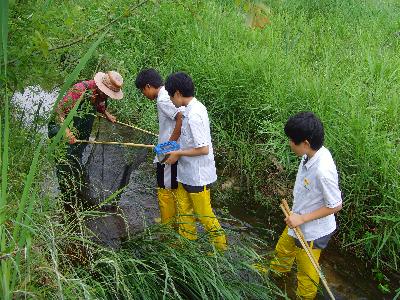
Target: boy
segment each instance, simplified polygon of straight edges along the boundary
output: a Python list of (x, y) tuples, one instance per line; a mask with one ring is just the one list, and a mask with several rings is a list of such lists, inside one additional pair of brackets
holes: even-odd
[[(176, 141), (179, 139), (182, 121), (182, 114), (179, 109), (175, 107), (163, 85), (162, 79), (158, 72), (154, 69), (145, 69), (138, 74), (135, 83), (136, 87), (142, 92), (145, 97), (151, 100), (157, 99), (157, 104), (159, 127), (159, 132), (158, 143), (170, 141)], [(154, 162), (156, 162), (157, 190), (159, 204), (162, 224), (167, 224), (172, 222), (176, 214), (175, 198), (176, 198), (175, 192), (178, 186), (176, 179), (177, 173), (177, 163), (170, 165), (166, 165), (158, 161), (157, 155)]]
[(220, 225), (211, 208), (210, 190), (210, 186), (217, 178), (210, 132), (210, 125), (207, 111), (204, 105), (197, 100), (194, 96), (194, 86), (191, 78), (185, 73), (180, 72), (169, 75), (164, 86), (176, 107), (185, 107), (182, 124), (181, 137), (180, 141), (181, 149), (177, 151), (170, 152), (169, 158), (166, 161), (167, 164), (174, 164), (179, 158), (178, 171), (178, 178), (177, 203), (179, 234), (191, 240), (195, 240), (197, 236), (195, 217), (199, 219), (209, 234), (211, 241), (218, 250), (224, 250), (227, 248), (225, 235)]
[(297, 276), (298, 284), (296, 294), (303, 299), (315, 299), (319, 278), (318, 274), (312, 265), (306, 253), (297, 239), (292, 228), (299, 226), (311, 248), (314, 256), (318, 262), (321, 252), (327, 245), (336, 228), (334, 213), (338, 212), (342, 207), (341, 193), (338, 184), (338, 176), (335, 164), (329, 151), (323, 146), (324, 138), (324, 131), (322, 122), (311, 112), (301, 112), (289, 118), (284, 129), (286, 135), (289, 139), (291, 150), (298, 156), (302, 156), (296, 179), (293, 194), (294, 198), (292, 214), (284, 220), (287, 225), (276, 246), (276, 257), (271, 263), (271, 268), (279, 272), (289, 272), (295, 259), (297, 263)]

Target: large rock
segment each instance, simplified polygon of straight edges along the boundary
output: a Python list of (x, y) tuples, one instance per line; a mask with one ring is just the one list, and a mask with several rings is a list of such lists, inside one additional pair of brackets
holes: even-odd
[[(159, 214), (155, 190), (155, 177), (152, 172), (148, 170), (148, 164), (146, 165), (147, 171), (140, 167), (146, 160), (147, 155), (154, 155), (146, 148), (138, 148), (115, 145), (102, 145), (96, 144), (87, 146), (83, 158), (85, 173), (85, 188), (82, 194), (82, 201), (103, 213), (101, 216), (87, 218), (86, 225), (94, 234), (96, 240), (100, 243), (113, 248), (118, 248), (123, 240), (127, 238), (130, 233), (143, 230), (145, 226), (151, 224)], [(103, 119), (99, 119), (95, 124), (91, 139), (98, 141), (112, 141), (150, 144), (154, 139), (130, 128), (111, 123)]]
[[(83, 162), (85, 166), (86, 184), (87, 187), (84, 193), (85, 200), (92, 205), (99, 205), (116, 192), (128, 185), (132, 171), (138, 168), (139, 165), (145, 161), (148, 150), (147, 148), (138, 148), (115, 145), (104, 145), (97, 144), (93, 145), (88, 145), (84, 155)], [(151, 139), (147, 138), (130, 128), (111, 123), (101, 118), (95, 125), (92, 133), (92, 137), (96, 141), (132, 142), (137, 143), (149, 142)]]

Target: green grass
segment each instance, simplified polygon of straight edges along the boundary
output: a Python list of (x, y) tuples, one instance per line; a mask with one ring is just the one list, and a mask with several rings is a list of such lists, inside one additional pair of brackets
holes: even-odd
[[(85, 231), (78, 230), (60, 223), (61, 215), (49, 217), (44, 212), (35, 214), (36, 223), (32, 224), (32, 228), (35, 232), (30, 263), (30, 273), (26, 273), (15, 289), (14, 296), (34, 295), (38, 298), (87, 299), (260, 299), (274, 299), (279, 296), (286, 297), (274, 284), (251, 268), (250, 264), (260, 260), (260, 256), (246, 244), (232, 246), (229, 252), (224, 255), (217, 254), (209, 255), (214, 252), (203, 235), (198, 243), (181, 239), (174, 233), (161, 227), (153, 227), (129, 240), (117, 252), (93, 244)], [(26, 267), (25, 262), (20, 265)]]
[[(248, 28), (245, 24), (246, 11), (229, 1), (215, 1), (186, 1), (150, 3), (115, 23), (77, 76), (81, 79), (91, 77), (96, 70), (116, 69), (124, 75), (126, 96), (123, 101), (111, 102), (111, 107), (120, 120), (140, 124), (143, 128), (157, 130), (154, 105), (140, 96), (133, 85), (136, 74), (142, 67), (156, 67), (165, 76), (173, 71), (185, 70), (194, 78), (197, 98), (206, 104), (212, 121), (212, 131), (221, 182), (224, 178), (235, 177), (242, 193), (239, 202), (259, 203), (271, 208), (271, 213), (281, 214), (275, 204), (278, 198), (289, 195), (299, 161), (290, 153), (282, 128), (288, 117), (298, 111), (313, 110), (325, 124), (326, 145), (331, 151), (338, 167), (345, 208), (338, 214), (339, 226), (338, 240), (342, 246), (355, 252), (380, 268), (387, 268), (398, 273), (400, 248), (399, 229), (400, 127), (399, 123), (400, 67), (400, 4), (396, 1), (341, 1), (337, 0), (309, 1), (268, 1), (270, 24), (264, 30)], [(39, 84), (48, 88), (62, 84), (99, 35), (79, 44), (53, 51), (49, 49), (77, 40), (121, 15), (130, 4), (124, 0), (103, 1), (89, 10), (84, 0), (68, 1), (38, 1), (34, 3), (18, 2), (10, 8), (8, 60), (7, 78), (10, 90), (19, 89), (30, 84)], [(22, 192), (23, 186), (18, 181), (19, 173), (28, 173), (29, 164), (11, 159), (9, 186)], [(22, 153), (23, 142), (12, 136), (14, 153)], [(4, 130), (2, 145), (6, 150), (7, 120), (2, 116)], [(6, 107), (2, 107), (3, 116), (7, 116)], [(3, 165), (8, 155), (3, 151)], [(29, 160), (32, 154), (24, 156)]]

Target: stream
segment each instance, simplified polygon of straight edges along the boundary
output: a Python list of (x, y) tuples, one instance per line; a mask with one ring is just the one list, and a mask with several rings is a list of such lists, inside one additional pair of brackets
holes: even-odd
[[(388, 295), (386, 296), (381, 293), (378, 288), (378, 284), (372, 276), (371, 267), (353, 254), (344, 251), (339, 248), (332, 238), (327, 248), (322, 251), (320, 262), (321, 267), (331, 289), (337, 300), (342, 299), (358, 300), (367, 299), (375, 300), (376, 299), (393, 299), (393, 296)], [(261, 239), (273, 238), (271, 232), (275, 232), (274, 236), (275, 240), (267, 243), (270, 247), (266, 247), (265, 251), (273, 251), (276, 242), (284, 228), (282, 216), (269, 218), (270, 213), (264, 209), (260, 208), (256, 210), (248, 210), (235, 206), (230, 206), (229, 211), (233, 216), (251, 226), (248, 231), (254, 234)], [(293, 269), (285, 283), (292, 286), (286, 289), (290, 298), (295, 299), (294, 288), (296, 285), (296, 273)], [(316, 299), (329, 299), (329, 296), (324, 297), (320, 295)], [(271, 220), (273, 220), (274, 224), (270, 224)], [(269, 231), (264, 231), (266, 227)], [(285, 286), (280, 287), (285, 289)]]

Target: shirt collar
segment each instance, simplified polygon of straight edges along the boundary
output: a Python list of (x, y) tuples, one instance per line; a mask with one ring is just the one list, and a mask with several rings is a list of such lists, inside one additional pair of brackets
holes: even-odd
[(183, 112), (183, 116), (187, 117), (187, 116), (189, 113), (194, 104), (198, 101), (197, 100), (194, 96), (192, 99), (185, 108)]
[(313, 156), (314, 157), (309, 158), (305, 164), (304, 163), (304, 162), (307, 157), (308, 156), (304, 156), (303, 159), (303, 165), (307, 170), (311, 168), (314, 163), (318, 160), (325, 148), (323, 145)]

